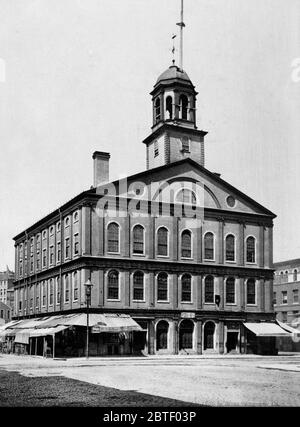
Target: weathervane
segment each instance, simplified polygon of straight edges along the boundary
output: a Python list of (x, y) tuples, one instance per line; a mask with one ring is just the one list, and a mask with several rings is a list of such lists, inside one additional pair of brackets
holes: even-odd
[(180, 64), (179, 64), (181, 71), (183, 68), (183, 29), (185, 26), (184, 22), (183, 21), (183, 0), (181, 0), (181, 22), (177, 23), (176, 26), (177, 24), (180, 28)]
[(173, 42), (173, 46), (171, 51), (172, 51), (173, 58), (172, 60), (173, 66), (175, 63), (175, 50), (176, 52), (175, 46), (175, 42), (176, 34), (173, 34), (172, 37)]

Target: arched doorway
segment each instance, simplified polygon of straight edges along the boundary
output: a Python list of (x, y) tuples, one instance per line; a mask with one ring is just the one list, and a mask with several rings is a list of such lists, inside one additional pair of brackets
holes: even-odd
[(194, 324), (191, 320), (187, 319), (185, 319), (180, 323), (179, 330), (179, 350), (192, 349), (193, 349), (193, 340)]
[(159, 321), (156, 328), (156, 350), (163, 350), (168, 348), (168, 335), (169, 325), (167, 321), (161, 320), (163, 321)]
[(213, 350), (214, 348), (214, 342), (215, 324), (212, 322), (210, 321), (206, 323), (204, 327), (204, 350), (208, 350), (209, 349)]

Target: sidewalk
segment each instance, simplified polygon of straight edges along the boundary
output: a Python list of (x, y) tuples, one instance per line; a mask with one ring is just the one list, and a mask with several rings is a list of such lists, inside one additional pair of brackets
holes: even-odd
[(47, 358), (40, 356), (19, 355), (11, 354), (0, 354), (0, 367), (10, 366), (34, 367), (39, 366), (43, 367), (66, 366), (101, 366), (117, 364), (119, 365), (146, 364), (158, 365), (167, 363), (184, 365), (199, 361), (214, 360), (226, 361), (230, 360), (249, 361), (257, 361), (272, 362), (273, 366), (277, 362), (282, 363), (287, 360), (296, 361), (298, 357), (300, 365), (300, 353), (284, 353), (277, 356), (272, 356), (254, 355), (250, 354), (244, 355), (239, 354), (231, 355), (214, 354), (202, 355), (152, 355), (141, 357), (132, 356), (96, 357), (84, 358), (86, 357), (70, 358)]

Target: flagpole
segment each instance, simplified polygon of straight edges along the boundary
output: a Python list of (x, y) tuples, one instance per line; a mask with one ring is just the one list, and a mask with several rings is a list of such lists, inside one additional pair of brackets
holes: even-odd
[(184, 22), (183, 21), (183, 12), (184, 4), (183, 0), (181, 0), (181, 21), (178, 23), (177, 24), (180, 28), (180, 65), (179, 63), (181, 71), (183, 68), (183, 29), (185, 26)]

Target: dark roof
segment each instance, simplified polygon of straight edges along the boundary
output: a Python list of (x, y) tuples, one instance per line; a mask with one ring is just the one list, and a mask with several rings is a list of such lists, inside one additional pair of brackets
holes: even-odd
[(293, 267), (300, 266), (300, 258), (295, 258), (297, 259), (294, 259), (283, 261), (273, 263), (273, 264), (275, 268), (284, 267), (288, 268), (289, 267)]
[(157, 80), (155, 86), (159, 84), (160, 82), (168, 80), (174, 80), (174, 79), (183, 81), (192, 84), (192, 83), (189, 77), (186, 72), (175, 65), (172, 65), (160, 75)]

